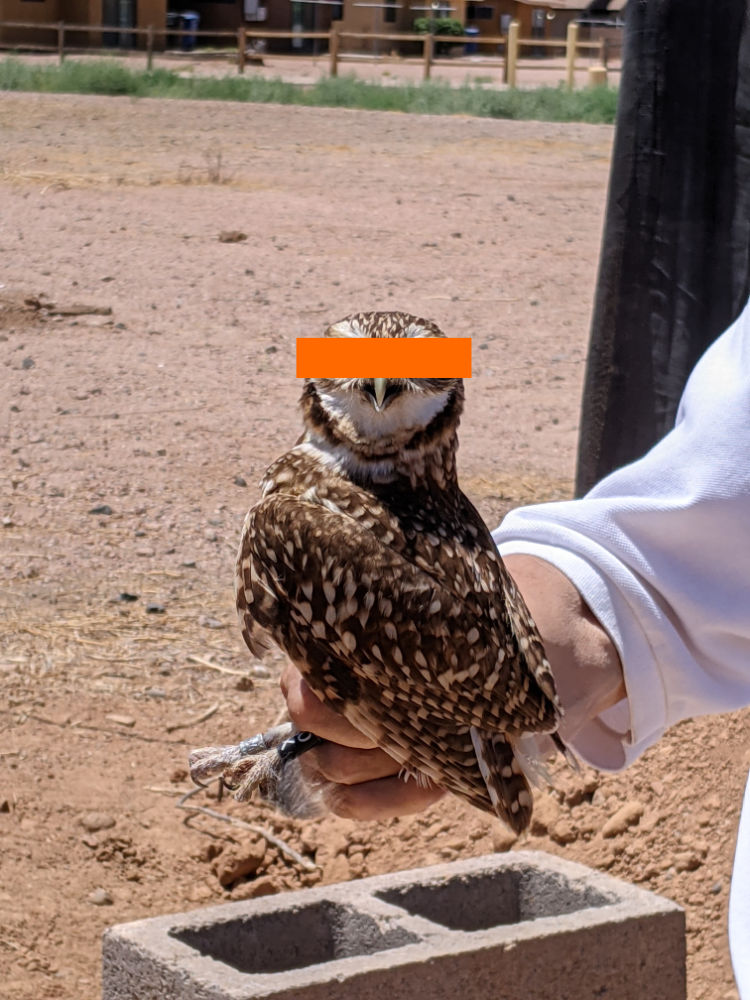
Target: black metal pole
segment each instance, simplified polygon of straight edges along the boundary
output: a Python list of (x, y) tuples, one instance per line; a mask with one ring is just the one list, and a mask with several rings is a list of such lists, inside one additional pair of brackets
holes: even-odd
[(750, 21), (746, 0), (630, 0), (626, 17), (624, 59), (609, 193), (582, 406), (576, 489), (580, 495), (610, 471), (639, 457), (671, 428), (686, 379), (701, 354), (741, 311), (750, 293)]

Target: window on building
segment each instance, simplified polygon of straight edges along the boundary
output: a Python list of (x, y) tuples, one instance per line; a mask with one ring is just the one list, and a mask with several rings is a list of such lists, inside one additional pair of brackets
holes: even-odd
[(495, 16), (495, 11), (494, 7), (489, 5), (476, 3), (469, 3), (466, 8), (466, 17), (468, 21), (479, 20), (493, 20)]

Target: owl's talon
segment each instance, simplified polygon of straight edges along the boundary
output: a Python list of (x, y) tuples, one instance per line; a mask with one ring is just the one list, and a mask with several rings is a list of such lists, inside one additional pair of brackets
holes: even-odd
[(283, 744), (293, 733), (293, 728), (290, 722), (254, 736), (235, 745), (196, 748), (190, 753), (188, 761), (191, 780), (200, 785), (206, 779), (220, 776), (224, 777), (229, 769), (246, 759), (252, 760)]
[(235, 800), (239, 802), (244, 802), (250, 799), (254, 791), (258, 791), (263, 799), (273, 801), (283, 765), (278, 749), (274, 748), (256, 757), (247, 757), (231, 765), (224, 771), (223, 778), (224, 785), (231, 791)]
[(195, 749), (190, 753), (188, 761), (191, 780), (197, 785), (203, 786), (206, 780), (210, 780), (223, 773), (224, 769), (232, 762), (231, 752), (236, 748), (224, 746), (222, 747), (204, 747)]
[(325, 741), (308, 732), (296, 732), (291, 724), (287, 723), (232, 746), (206, 747), (193, 750), (189, 757), (191, 779), (200, 786), (204, 779), (219, 775), (221, 785), (231, 791), (236, 801), (245, 802), (255, 793), (287, 815), (303, 818), (321, 815), (325, 810), (320, 790), (306, 781), (300, 769), (298, 759), (301, 754)]

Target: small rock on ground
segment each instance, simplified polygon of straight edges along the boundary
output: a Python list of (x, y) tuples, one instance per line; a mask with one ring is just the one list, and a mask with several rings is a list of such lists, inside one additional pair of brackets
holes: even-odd
[(611, 816), (606, 822), (602, 828), (602, 836), (605, 838), (611, 838), (623, 833), (630, 827), (637, 824), (644, 812), (644, 806), (639, 801), (631, 800), (626, 803)]
[(103, 812), (90, 812), (81, 816), (79, 821), (86, 831), (92, 833), (99, 830), (108, 829), (114, 827), (116, 823), (115, 818), (108, 814)]
[(103, 888), (97, 888), (90, 893), (87, 897), (87, 901), (92, 905), (101, 906), (113, 905), (114, 901), (110, 892)]

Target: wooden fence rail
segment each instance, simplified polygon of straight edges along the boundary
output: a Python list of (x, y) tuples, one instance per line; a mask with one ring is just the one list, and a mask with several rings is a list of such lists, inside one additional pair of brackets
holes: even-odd
[[(235, 44), (227, 46), (227, 53), (236, 50), (237, 73), (245, 73), (249, 45), (257, 41), (277, 39), (327, 40), (330, 76), (337, 77), (340, 63), (346, 61), (387, 61), (389, 57), (365, 53), (346, 52), (341, 43), (347, 41), (386, 41), (398, 44), (419, 43), (423, 47), (421, 56), (392, 57), (403, 63), (422, 63), (424, 80), (429, 80), (435, 59), (435, 43), (464, 46), (471, 52), (476, 52), (479, 45), (496, 47), (498, 55), (483, 57), (480, 65), (502, 69), (502, 80), (510, 87), (517, 87), (518, 62), (521, 51), (527, 48), (558, 50), (565, 53), (567, 88), (573, 89), (578, 56), (582, 52), (588, 52), (599, 56), (597, 81), (606, 80), (606, 41), (579, 41), (576, 22), (569, 23), (566, 40), (520, 39), (518, 22), (511, 22), (507, 35), (490, 36), (484, 35), (461, 36), (424, 34), (351, 32), (334, 27), (329, 31), (274, 31), (241, 25), (236, 31), (198, 29), (179, 27), (125, 27), (117, 25), (81, 24), (63, 22), (45, 23), (18, 21), (0, 21), (0, 28), (56, 32), (57, 45), (6, 42), (0, 39), (0, 49), (57, 52), (60, 65), (69, 53), (113, 53), (118, 47), (92, 46), (74, 48), (65, 40), (75, 33), (104, 34), (145, 38), (144, 50), (148, 70), (152, 68), (156, 38), (187, 39), (208, 39), (230, 41)], [(451, 57), (448, 65), (477, 67), (477, 60)], [(535, 68), (546, 68), (543, 63), (535, 62)]]

